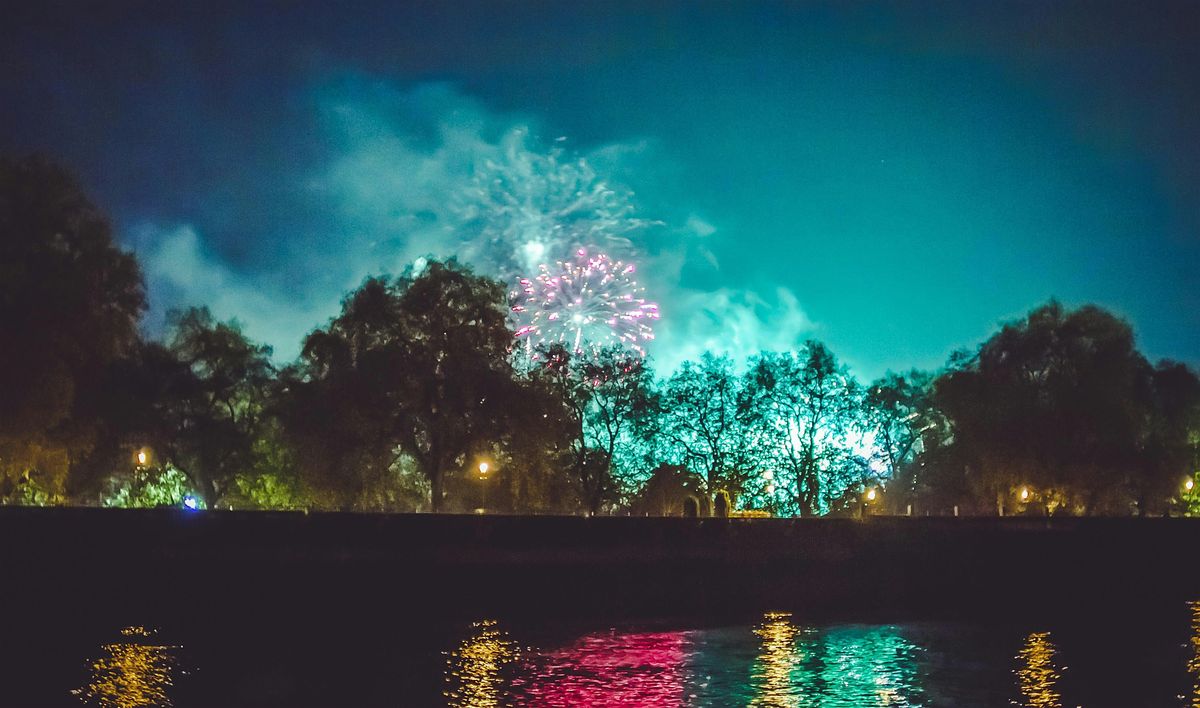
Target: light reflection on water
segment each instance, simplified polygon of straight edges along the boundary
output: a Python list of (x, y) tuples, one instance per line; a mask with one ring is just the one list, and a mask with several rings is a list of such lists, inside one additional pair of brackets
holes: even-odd
[(796, 646), (796, 637), (800, 630), (791, 620), (791, 613), (766, 613), (762, 623), (753, 631), (761, 639), (761, 649), (752, 669), (752, 682), (757, 690), (751, 705), (777, 708), (794, 705), (796, 699), (791, 678), (792, 672), (799, 663), (801, 656)]
[(500, 631), (495, 620), (483, 620), (472, 625), (473, 633), (454, 651), (449, 654), (446, 675), (448, 686), (445, 695), (449, 706), (456, 708), (491, 708), (505, 704), (504, 698), (503, 671), (519, 657), (519, 647), (504, 632)]
[(105, 708), (147, 708), (172, 706), (169, 691), (173, 685), (176, 663), (172, 652), (178, 647), (156, 644), (152, 639), (156, 632), (139, 626), (121, 629), (122, 641), (102, 645), (103, 655), (90, 661), (91, 678), (87, 687), (73, 691), (84, 703), (93, 703)]
[(1049, 632), (1035, 632), (1028, 635), (1017, 657), (1019, 665), (1015, 671), (1023, 701), (1022, 705), (1028, 708), (1062, 708), (1061, 696), (1057, 688), (1062, 671), (1055, 665), (1056, 648), (1051, 640)]
[[(769, 612), (753, 625), (678, 631), (609, 631), (590, 633), (559, 643), (552, 639), (543, 647), (522, 647), (526, 633), (489, 618), (465, 627), (462, 641), (446, 645), (443, 675), (424, 673), (409, 688), (425, 686), (434, 691), (422, 704), (440, 697), (452, 707), (545, 706), (756, 706), (764, 708), (856, 708), (958, 705), (1017, 705), (1029, 708), (1060, 708), (1077, 705), (1123, 705), (1090, 690), (1103, 670), (1067, 629), (1021, 633), (947, 625), (802, 625), (789, 613)], [(161, 642), (154, 630), (127, 626), (116, 640), (102, 644), (87, 664), (90, 676), (86, 686), (71, 692), (80, 702), (105, 708), (144, 708), (193, 705), (177, 686), (180, 647)], [(1173, 705), (1200, 708), (1200, 601), (1188, 602), (1188, 634), (1176, 633), (1172, 653), (1155, 654), (1174, 668), (1157, 676), (1169, 681), (1169, 692), (1150, 702), (1156, 705), (1177, 696)], [(404, 648), (435, 659), (439, 641)], [(1071, 676), (1068, 693), (1084, 693), (1065, 701), (1063, 674)], [(244, 675), (253, 676), (256, 670), (252, 661)], [(192, 646), (189, 661), (197, 660)]]
[(522, 675), (514, 680), (514, 697), (516, 705), (566, 706), (635, 705), (680, 705), (684, 697), (689, 643), (687, 632), (641, 632), (629, 633), (607, 632), (585, 636), (565, 647), (532, 656), (523, 667)]
[(1200, 601), (1192, 601), (1188, 603), (1191, 618), (1190, 652), (1187, 664), (1187, 669), (1192, 681), (1192, 693), (1189, 705), (1193, 708), (1200, 708)]
[[(760, 624), (751, 629), (662, 632), (607, 632), (590, 634), (555, 650), (524, 652), (517, 662), (515, 648), (505, 652), (514, 662), (511, 680), (504, 689), (497, 684), (498, 671), (491, 651), (480, 653), (473, 668), (452, 657), (448, 677), (454, 683), (476, 675), (481, 682), (478, 688), (465, 687), (459, 695), (472, 691), (480, 698), (471, 705), (566, 706), (690, 705), (819, 706), (826, 708), (868, 708), (874, 706), (919, 706), (922, 693), (915, 664), (919, 648), (901, 636), (898, 628), (853, 626), (818, 630), (798, 626), (787, 613), (767, 613)], [(469, 656), (461, 647), (453, 657)], [(746, 640), (757, 637), (757, 647)]]

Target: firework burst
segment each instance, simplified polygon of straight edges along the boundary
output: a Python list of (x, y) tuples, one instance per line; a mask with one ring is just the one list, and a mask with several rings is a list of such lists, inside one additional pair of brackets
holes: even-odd
[(529, 148), (527, 131), (511, 130), (491, 156), (475, 164), (469, 185), (451, 198), (451, 206), (460, 221), (460, 255), (512, 285), (522, 277), (538, 270), (541, 264), (572, 260), (577, 249), (598, 247), (611, 256), (623, 257), (633, 252), (633, 239), (656, 222), (636, 217), (632, 191), (603, 178), (584, 157), (572, 157), (559, 147), (543, 152)]
[(651, 322), (659, 318), (658, 306), (645, 300), (642, 289), (633, 279), (635, 268), (632, 264), (613, 260), (601, 253), (591, 255), (581, 247), (568, 262), (559, 261), (554, 269), (544, 265), (539, 267), (540, 272), (535, 278), (521, 278), (511, 298), (517, 338), (524, 340), (531, 351), (538, 346), (560, 343), (575, 352), (594, 351), (618, 344), (640, 355), (645, 355), (644, 342), (654, 339)]

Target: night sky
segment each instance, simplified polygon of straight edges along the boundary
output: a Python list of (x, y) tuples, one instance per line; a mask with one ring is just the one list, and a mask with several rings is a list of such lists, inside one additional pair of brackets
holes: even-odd
[(769, 4), (370, 2), (65, 3), (7, 12), (0, 26), (0, 150), (10, 154), (42, 150), (73, 168), (143, 262), (153, 305), (146, 327), (159, 332), (166, 308), (207, 303), (220, 318), (236, 317), (283, 362), (295, 355), (304, 334), (333, 315), (343, 294), (372, 272), (399, 273), (420, 254), (470, 256), (446, 205), (470, 185), (471, 166), (503, 157), (515, 166), (554, 152), (565, 162), (583, 160), (649, 224), (633, 241), (647, 295), (663, 305), (653, 355), (663, 369), (708, 347), (741, 356), (760, 348), (787, 349), (812, 336), (824, 340), (864, 378), (914, 366), (936, 369), (953, 349), (971, 345), (1052, 296), (1071, 306), (1094, 301), (1130, 319), (1148, 355), (1200, 361), (1200, 2)]

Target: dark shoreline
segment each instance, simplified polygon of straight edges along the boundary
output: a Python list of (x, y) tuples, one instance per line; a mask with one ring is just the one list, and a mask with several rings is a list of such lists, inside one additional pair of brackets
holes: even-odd
[(984, 614), (992, 619), (1036, 607), (1049, 611), (1118, 611), (1131, 602), (1143, 609), (1200, 598), (1200, 570), (1194, 561), (1200, 545), (1200, 521), (1184, 519), (1018, 518), (717, 519), (326, 514), (0, 507), (0, 564), (7, 578), (0, 595), (11, 606), (56, 604), (79, 609), (86, 603), (148, 612), (186, 605), (202, 613), (236, 599), (263, 612), (332, 612), (352, 615), (398, 604), (421, 609), (425, 617), (531, 616), (580, 620), (590, 617), (652, 620), (667, 617), (742, 617), (770, 609), (871, 620), (937, 618)]

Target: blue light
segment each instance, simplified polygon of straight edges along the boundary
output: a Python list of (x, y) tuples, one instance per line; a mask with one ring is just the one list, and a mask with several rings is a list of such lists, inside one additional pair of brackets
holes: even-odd
[(199, 505), (197, 498), (191, 495), (188, 495), (183, 498), (182, 503), (185, 508), (194, 511), (199, 509)]

